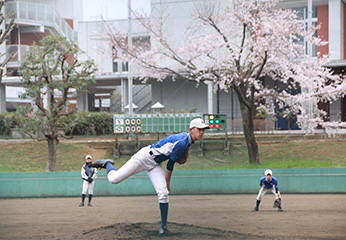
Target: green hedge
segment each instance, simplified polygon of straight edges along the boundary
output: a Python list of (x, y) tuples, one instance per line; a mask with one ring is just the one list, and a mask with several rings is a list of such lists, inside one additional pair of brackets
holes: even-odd
[(9, 113), (4, 113), (0, 114), (0, 135), (3, 136), (9, 136), (10, 134), (10, 129), (18, 127), (19, 123), (18, 115), (13, 112), (7, 112)]
[(78, 112), (67, 116), (64, 116), (59, 119), (59, 127), (64, 129), (65, 133), (68, 135), (107, 135), (113, 133), (113, 114), (106, 112)]
[[(113, 114), (108, 112), (78, 112), (72, 114), (63, 116), (59, 119), (58, 123), (58, 127), (64, 129), (66, 135), (108, 135), (113, 133)], [(0, 114), (0, 136), (9, 136), (11, 128), (20, 128), (18, 119), (18, 115), (14, 112), (6, 113)]]

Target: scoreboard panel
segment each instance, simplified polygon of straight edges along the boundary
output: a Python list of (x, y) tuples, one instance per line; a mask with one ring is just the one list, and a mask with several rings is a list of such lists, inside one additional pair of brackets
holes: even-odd
[(179, 113), (177, 114), (115, 114), (113, 123), (114, 125), (114, 133), (136, 133), (169, 132), (181, 132), (189, 130), (189, 124), (192, 119), (197, 118), (202, 118), (203, 114), (199, 113)]
[(210, 131), (221, 130), (226, 130), (227, 128), (227, 115), (225, 114), (204, 114), (204, 119), (205, 123), (209, 125), (210, 129)]

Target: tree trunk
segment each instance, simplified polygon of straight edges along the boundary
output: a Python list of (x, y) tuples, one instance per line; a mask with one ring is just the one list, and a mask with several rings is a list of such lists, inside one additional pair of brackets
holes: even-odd
[(56, 160), (57, 144), (57, 139), (55, 138), (50, 138), (47, 140), (48, 144), (48, 157), (46, 169), (46, 172), (51, 172), (55, 171)]
[(242, 116), (243, 129), (248, 151), (249, 159), (250, 164), (260, 164), (259, 156), (258, 147), (255, 137), (254, 130), (253, 118), (252, 114), (253, 110), (240, 101), (240, 104)]

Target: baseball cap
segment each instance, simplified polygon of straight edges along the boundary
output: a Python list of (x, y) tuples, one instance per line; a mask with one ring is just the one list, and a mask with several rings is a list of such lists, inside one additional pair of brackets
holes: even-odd
[(86, 155), (85, 159), (92, 159), (91, 155)]
[(268, 170), (265, 170), (264, 174), (265, 176), (270, 175), (272, 175), (272, 171), (270, 169), (266, 169)]
[(205, 124), (202, 118), (197, 118), (193, 119), (190, 123), (190, 128), (208, 129), (210, 128), (209, 125)]

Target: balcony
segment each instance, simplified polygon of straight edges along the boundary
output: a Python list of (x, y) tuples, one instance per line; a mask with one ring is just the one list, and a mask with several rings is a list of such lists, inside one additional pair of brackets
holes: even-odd
[(19, 61), (20, 63), (22, 59), (26, 52), (27, 52), (30, 50), (31, 46), (25, 45), (7, 45), (6, 48), (6, 57), (13, 56), (13, 57), (6, 67), (18, 67), (19, 65)]
[(58, 33), (73, 41), (77, 42), (77, 32), (72, 29), (65, 20), (60, 15), (56, 10), (54, 6), (45, 5), (25, 2), (15, 1), (17, 2), (6, 2), (4, 7), (5, 10), (6, 22), (10, 22), (10, 19), (14, 18), (17, 24), (40, 25), (54, 28)]

